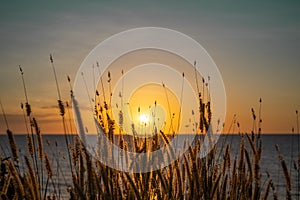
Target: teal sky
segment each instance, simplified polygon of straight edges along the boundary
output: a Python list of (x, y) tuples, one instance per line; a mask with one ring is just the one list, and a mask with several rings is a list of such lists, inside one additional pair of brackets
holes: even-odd
[[(243, 131), (251, 132), (251, 110), (253, 106), (258, 113), (258, 98), (263, 98), (262, 116), (263, 120), (263, 132), (272, 133), (289, 133), (296, 124), (295, 109), (300, 110), (300, 1), (185, 1), (131, 0), (126, 1), (28, 1), (0, 2), (0, 98), (5, 108), (12, 130), (16, 132), (25, 132), (20, 103), (25, 101), (18, 65), (23, 66), (30, 101), (34, 114), (40, 123), (42, 131), (46, 133), (55, 132), (62, 132), (60, 125), (55, 126), (60, 120), (58, 110), (54, 109), (57, 97), (56, 90), (49, 60), (49, 54), (53, 53), (64, 100), (68, 100), (69, 90), (66, 79), (67, 73), (73, 80), (81, 63), (88, 53), (100, 42), (112, 35), (131, 28), (150, 26), (155, 26), (173, 29), (189, 35), (200, 43), (208, 52), (216, 63), (223, 77), (227, 94), (227, 121), (229, 125), (235, 113)], [(1, 116), (0, 121), (0, 133), (5, 130), (4, 122)]]

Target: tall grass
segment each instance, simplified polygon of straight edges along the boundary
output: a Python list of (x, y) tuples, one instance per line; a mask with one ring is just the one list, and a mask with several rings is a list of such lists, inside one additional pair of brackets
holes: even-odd
[[(130, 173), (115, 170), (94, 159), (87, 150), (84, 142), (77, 135), (71, 141), (65, 127), (64, 111), (52, 58), (52, 55), (50, 59), (53, 68), (57, 85), (58, 101), (64, 129), (70, 168), (66, 169), (72, 174), (67, 191), (70, 199), (141, 199), (219, 199), (223, 200), (244, 199), (267, 199), (272, 195), (273, 199), (278, 199), (277, 191), (272, 178), (268, 175), (265, 186), (262, 178), (261, 163), (262, 152), (261, 129), (261, 98), (259, 102), (259, 115), (257, 123), (254, 109), (251, 110), (253, 119), (253, 128), (251, 134), (244, 133), (240, 134), (241, 140), (238, 153), (232, 157), (232, 145), (230, 141), (223, 144), (219, 150), (215, 145), (205, 158), (200, 158), (198, 155), (203, 147), (203, 137), (197, 137), (194, 146), (190, 146), (185, 154), (166, 167), (161, 169), (145, 173)], [(26, 112), (31, 124), (31, 134), (27, 134), (28, 146), (27, 144), (28, 155), (18, 155), (18, 148), (14, 139), (14, 135), (9, 128), (5, 113), (1, 102), (2, 112), (6, 122), (11, 156), (0, 155), (1, 162), (0, 179), (0, 199), (61, 199), (59, 183), (54, 180), (54, 176), (64, 176), (60, 173), (59, 153), (55, 153), (55, 157), (53, 161), (44, 150), (42, 134), (36, 118), (32, 117), (23, 76), (23, 71), (20, 67), (26, 99)], [(106, 102), (103, 88), (103, 103), (96, 104), (96, 112), (101, 127), (109, 139), (114, 142), (114, 138), (118, 137), (118, 144), (120, 148), (137, 152), (149, 152), (157, 150), (163, 145), (167, 146), (174, 136), (173, 129), (168, 133), (164, 133), (162, 130), (156, 131), (154, 138), (140, 139), (133, 133), (133, 146), (129, 145), (129, 138), (121, 134), (117, 136), (115, 127), (116, 125), (111, 116), (110, 105)], [(209, 101), (204, 100), (204, 90), (201, 95), (197, 76), (196, 78), (200, 109), (198, 114), (200, 121), (198, 127), (203, 134), (207, 133), (212, 114)], [(276, 147), (280, 164), (285, 177), (286, 193), (286, 199), (292, 199), (292, 190), (291, 171), (289, 171), (285, 161), (278, 148)], [(128, 165), (133, 165), (129, 159), (124, 157)], [(19, 167), (23, 160), (24, 170)], [(299, 166), (295, 166), (295, 170), (299, 172)], [(52, 168), (55, 161), (57, 169)], [(169, 151), (169, 156), (175, 152)], [(72, 92), (71, 88), (71, 97), (74, 102)], [(109, 81), (112, 74), (108, 74)], [(204, 86), (206, 81), (202, 78)], [(193, 111), (193, 115), (198, 113)]]

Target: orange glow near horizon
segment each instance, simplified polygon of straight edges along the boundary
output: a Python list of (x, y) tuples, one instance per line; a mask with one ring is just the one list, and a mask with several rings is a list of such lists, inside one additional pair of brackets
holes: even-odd
[[(241, 109), (241, 113), (247, 113), (242, 115), (238, 112), (234, 112), (234, 110), (232, 107), (239, 109), (239, 105), (235, 104), (233, 105), (231, 104), (226, 116), (225, 126), (223, 130), (223, 134), (233, 133), (238, 135), (239, 129), (243, 133), (251, 133), (252, 127), (253, 122), (252, 122), (250, 107)], [(282, 121), (277, 119), (275, 115), (269, 114), (269, 109), (271, 109), (272, 105), (263, 104), (262, 117), (262, 134), (290, 134), (293, 132), (291, 130), (293, 126), (295, 129), (294, 133), (297, 134), (296, 125), (296, 119), (294, 114), (292, 113), (285, 118), (291, 123), (282, 125), (286, 125), (280, 129), (276, 126), (272, 125), (282, 123)], [(36, 118), (42, 134), (64, 134), (63, 129), (62, 122), (57, 109), (55, 108), (44, 110), (39, 110), (35, 116)], [(13, 133), (18, 134), (26, 134), (26, 128), (23, 115), (21, 114), (7, 114), (8, 124), (9, 122), (9, 127)], [(73, 119), (73, 113), (71, 110), (71, 120), (67, 115), (66, 118), (67, 132), (71, 133), (70, 123), (72, 127), (72, 133), (76, 135), (76, 130)], [(3, 120), (3, 116), (1, 116), (0, 134), (5, 134), (6, 128)], [(234, 120), (233, 117), (236, 113), (236, 120), (235, 127), (230, 127)], [(143, 112), (149, 109), (145, 109), (142, 113), (146, 115), (149, 112)], [(256, 106), (254, 111), (258, 112), (258, 106)], [(240, 125), (240, 129), (236, 126), (238, 121)], [(28, 120), (27, 122), (29, 127)]]
[(172, 132), (177, 132), (178, 126), (179, 115), (180, 107), (177, 97), (167, 88), (157, 84), (148, 84), (139, 88), (131, 95), (129, 104), (130, 108), (130, 114), (134, 122), (139, 125), (138, 120), (140, 120), (142, 116), (146, 116), (142, 118), (148, 118), (147, 121), (149, 121), (149, 129), (148, 131), (152, 132), (151, 128), (156, 126), (158, 130), (162, 130), (167, 133), (171, 131)]

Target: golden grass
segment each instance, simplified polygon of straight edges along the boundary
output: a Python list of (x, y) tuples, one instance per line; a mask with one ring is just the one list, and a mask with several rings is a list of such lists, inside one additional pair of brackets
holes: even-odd
[[(216, 146), (204, 159), (197, 156), (201, 148), (201, 141), (197, 142), (195, 147), (189, 147), (188, 153), (184, 154), (182, 158), (174, 162), (163, 169), (147, 173), (127, 173), (118, 171), (105, 166), (98, 161), (93, 159), (89, 153), (88, 153), (78, 137), (75, 138), (74, 143), (71, 149), (73, 170), (71, 187), (68, 189), (71, 199), (180, 199), (267, 199), (272, 188), (273, 194), (273, 198), (277, 199), (276, 189), (270, 177), (265, 188), (262, 192), (262, 182), (260, 168), (260, 162), (262, 151), (262, 144), (259, 138), (258, 146), (254, 145), (257, 142), (252, 137), (246, 134), (247, 140), (241, 139), (238, 158), (231, 159), (230, 146), (228, 143), (223, 152), (223, 159), (217, 162), (218, 152)], [(25, 172), (21, 172), (17, 167), (19, 156), (15, 155), (18, 150), (12, 132), (8, 130), (8, 136), (10, 141), (12, 156), (13, 159), (5, 161), (3, 165), (7, 166), (8, 172), (2, 175), (0, 189), (2, 199), (14, 197), (17, 198), (34, 199), (53, 198), (58, 196), (58, 194), (47, 193), (47, 191), (42, 191), (42, 184), (37, 175), (32, 160), (25, 156)], [(55, 172), (52, 168), (48, 155), (42, 149), (42, 137), (37, 137), (37, 153), (40, 160), (45, 163), (41, 167), (43, 167), (47, 175), (47, 182), (46, 189), (49, 188), (48, 182), (53, 176)], [(286, 181), (286, 195), (287, 199), (291, 199), (291, 178), (285, 162), (278, 149), (278, 157), (282, 167)], [(144, 142), (136, 142), (136, 149), (143, 149)], [(159, 137), (166, 145), (169, 141), (164, 134)], [(37, 123), (34, 119), (34, 126), (37, 130), (37, 136), (40, 134)], [(246, 141), (250, 147), (250, 149), (246, 149)], [(153, 147), (147, 146), (147, 148), (155, 149), (158, 147)], [(44, 170), (40, 168), (40, 172)]]
[[(226, 149), (218, 149), (215, 145), (205, 158), (198, 157), (203, 140), (196, 141), (194, 147), (190, 146), (188, 152), (165, 168), (145, 173), (128, 173), (109, 168), (93, 158), (86, 149), (79, 137), (74, 137), (73, 143), (69, 143), (69, 136), (65, 135), (70, 165), (70, 173), (72, 177), (69, 184), (68, 191), (70, 198), (75, 200), (84, 199), (158, 199), (162, 200), (173, 199), (220, 199), (224, 200), (247, 199), (268, 199), (271, 189), (273, 194), (273, 199), (278, 199), (276, 188), (271, 177), (268, 176), (266, 187), (262, 187), (261, 163), (262, 149), (262, 143), (260, 137), (255, 137), (254, 133), (256, 128), (254, 123), (251, 137), (247, 134), (242, 135), (238, 155), (232, 159), (230, 144), (226, 144)], [(8, 128), (7, 133), (12, 157), (4, 158), (0, 155), (1, 162), (0, 181), (0, 199), (59, 199), (60, 195), (57, 191), (58, 183), (54, 184), (53, 177), (58, 175), (59, 169), (53, 169), (51, 161), (43, 146), (43, 139), (36, 119), (31, 117), (31, 107), (26, 103), (27, 115), (35, 132), (27, 133), (27, 146), (30, 157), (18, 155), (18, 148), (14, 139), (14, 134)], [(137, 152), (150, 152), (158, 149), (163, 145), (167, 146), (172, 138), (160, 130), (151, 143), (146, 140), (138, 140), (134, 135), (134, 143), (132, 149)], [(97, 111), (100, 123), (108, 138), (113, 141), (115, 123), (110, 117), (108, 106), (104, 101), (104, 110), (101, 106)], [(208, 129), (212, 114), (209, 101), (205, 104), (199, 93), (200, 111), (200, 118), (199, 127), (200, 131), (205, 133)], [(291, 200), (292, 184), (290, 173), (282, 156), (277, 148), (279, 160), (285, 177), (286, 191), (286, 198)], [(118, 142), (121, 149), (127, 150), (129, 146), (121, 134)], [(64, 117), (64, 106), (58, 89), (59, 99), (60, 116)], [(252, 108), (253, 121), (255, 122), (256, 116)], [(259, 135), (261, 131), (260, 126), (261, 121), (259, 113)], [(129, 159), (125, 158), (126, 162), (131, 165)], [(170, 150), (169, 156), (175, 153)], [(53, 59), (51, 55), (51, 62), (53, 67)], [(25, 88), (26, 101), (28, 102), (27, 96)], [(21, 164), (24, 169), (20, 171)], [(299, 171), (299, 166), (294, 168)], [(23, 72), (20, 68), (22, 75), (23, 79)], [(224, 159), (219, 159), (220, 155)], [(61, 159), (56, 156), (56, 160)], [(63, 117), (64, 130), (65, 125)]]

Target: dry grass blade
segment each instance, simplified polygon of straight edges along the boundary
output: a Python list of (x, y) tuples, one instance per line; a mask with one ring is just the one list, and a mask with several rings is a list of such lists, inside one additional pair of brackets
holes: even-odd
[(8, 167), (13, 177), (13, 183), (14, 187), (16, 190), (18, 196), (22, 199), (24, 198), (25, 194), (24, 188), (20, 178), (20, 176), (15, 167), (15, 166), (12, 161), (5, 161), (5, 163)]
[(135, 198), (139, 200), (142, 200), (142, 198), (139, 192), (139, 190), (136, 186), (136, 185), (129, 174), (127, 173), (125, 173), (126, 176), (128, 181), (129, 181), (130, 184), (132, 189), (133, 189), (135, 194)]
[(248, 168), (249, 176), (249, 181), (251, 184), (253, 177), (252, 165), (251, 161), (250, 156), (247, 150), (245, 148), (245, 152), (244, 150), (245, 154), (246, 160)]
[(45, 165), (48, 177), (51, 178), (52, 178), (53, 174), (52, 168), (50, 162), (49, 158), (47, 154), (45, 154)]
[(260, 181), (261, 177), (260, 170), (260, 165), (259, 154), (256, 154), (254, 157), (254, 187), (253, 200), (259, 199), (260, 195), (261, 185)]
[(219, 188), (219, 184), (222, 174), (219, 174), (219, 175), (214, 183), (214, 186), (213, 184), (211, 195), (210, 196), (212, 200), (216, 194), (217, 188)]
[(223, 181), (222, 186), (221, 196), (220, 199), (223, 200), (227, 199), (227, 185), (228, 175), (226, 175)]
[(35, 199), (40, 199), (40, 188), (38, 182), (37, 184), (35, 173), (31, 164), (27, 156), (23, 157), (25, 158), (25, 162), (28, 170), (29, 178), (28, 176), (28, 181), (30, 181), (32, 186), (33, 186), (34, 193)]
[(83, 188), (82, 189), (78, 183), (78, 181), (75, 174), (73, 172), (72, 174), (72, 179), (74, 186), (74, 190), (72, 190), (73, 195), (79, 199), (83, 200), (87, 199), (84, 193)]
[(158, 169), (157, 174), (159, 179), (162, 187), (162, 192), (166, 192), (167, 194), (168, 190), (168, 187), (166, 181), (167, 181), (165, 177), (163, 175), (160, 169), (159, 171)]
[(40, 160), (43, 160), (44, 154), (43, 144), (42, 137), (38, 124), (35, 118), (33, 118), (32, 121), (32, 123), (35, 129), (37, 137), (38, 147), (38, 155)]
[(255, 154), (256, 156), (256, 151), (253, 139), (247, 134), (246, 135), (248, 140), (252, 151), (254, 156)]
[(18, 162), (19, 160), (18, 152), (17, 147), (15, 140), (15, 139), (12, 132), (8, 129), (6, 130), (9, 141), (12, 155), (14, 159), (14, 161)]
[[(273, 192), (273, 198), (274, 200), (278, 200), (278, 198), (276, 190), (274, 185), (272, 179), (270, 179), (270, 186)], [(269, 174), (267, 172), (268, 178), (270, 178)]]
[(4, 178), (1, 192), (3, 194), (7, 194), (9, 186), (10, 186), (11, 180), (11, 174), (9, 174)]
[(27, 148), (30, 155), (32, 158), (34, 155), (34, 149), (32, 137), (31, 137), (28, 133), (26, 137), (27, 139)]
[(236, 166), (236, 159), (235, 157), (232, 171), (232, 174), (230, 186), (230, 198), (228, 199), (232, 200), (236, 199), (236, 195), (237, 191), (236, 186), (237, 188), (237, 181)]
[(262, 200), (267, 200), (268, 198), (269, 192), (272, 182), (273, 181), (269, 180), (264, 194), (262, 198)]
[(177, 180), (176, 180), (178, 184), (177, 188), (178, 186), (178, 189), (177, 198), (182, 199), (183, 197), (183, 192), (182, 183), (185, 181), (182, 181), (180, 170), (180, 167), (178, 159), (177, 161), (176, 159), (175, 164), (176, 176)]
[(34, 186), (33, 186), (31, 181), (28, 179), (31, 179), (27, 176), (26, 175), (23, 179), (24, 183), (24, 187), (26, 188), (25, 193), (27, 199), (37, 200), (35, 199), (37, 199), (35, 195), (34, 188)]
[(226, 169), (228, 166), (230, 162), (229, 147), (230, 149), (229, 143), (226, 147), (224, 154), (223, 160), (222, 171), (223, 176), (225, 175)]
[(281, 164), (281, 166), (283, 170), (284, 175), (286, 184), (285, 183), (286, 187), (286, 199), (290, 200), (292, 199), (291, 192), (291, 187), (292, 189), (291, 182), (291, 178), (289, 173), (288, 170), (286, 163), (279, 151), (279, 150), (278, 146), (276, 149), (278, 153), (278, 158)]

